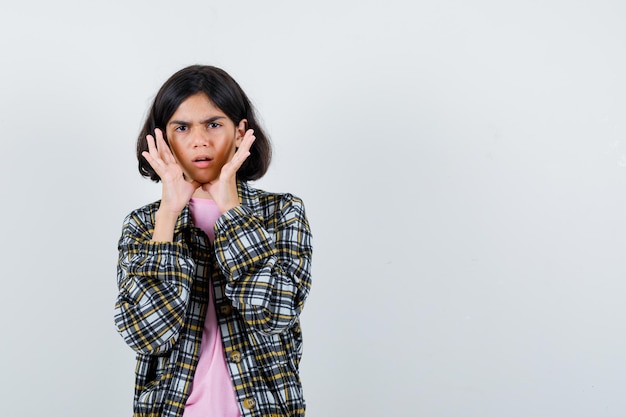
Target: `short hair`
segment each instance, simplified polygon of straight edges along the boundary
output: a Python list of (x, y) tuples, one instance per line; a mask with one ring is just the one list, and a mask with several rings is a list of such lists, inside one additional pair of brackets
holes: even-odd
[(182, 102), (189, 97), (198, 93), (205, 93), (210, 101), (228, 116), (231, 121), (236, 125), (243, 119), (247, 120), (249, 128), (254, 130), (255, 139), (250, 149), (250, 155), (244, 162), (237, 172), (237, 178), (245, 181), (259, 179), (266, 173), (270, 163), (272, 151), (270, 141), (257, 119), (254, 108), (245, 93), (236, 81), (222, 69), (213, 66), (199, 65), (192, 65), (176, 72), (165, 82), (156, 95), (137, 140), (136, 149), (140, 174), (156, 182), (162, 180), (142, 155), (143, 151), (148, 151), (146, 135), (153, 135), (156, 128), (162, 130), (166, 142), (169, 146), (165, 127)]

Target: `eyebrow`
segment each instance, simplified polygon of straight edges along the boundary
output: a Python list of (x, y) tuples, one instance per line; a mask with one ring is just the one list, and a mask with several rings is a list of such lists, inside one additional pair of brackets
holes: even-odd
[[(211, 123), (221, 119), (225, 119), (225, 116), (214, 116), (207, 119), (201, 121), (200, 123), (203, 124)], [(179, 120), (173, 120), (168, 123), (168, 125), (176, 124), (179, 125), (184, 125), (186, 126), (192, 124), (192, 122)]]

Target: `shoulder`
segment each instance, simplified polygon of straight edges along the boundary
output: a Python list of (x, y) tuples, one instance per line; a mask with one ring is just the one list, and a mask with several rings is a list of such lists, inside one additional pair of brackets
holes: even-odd
[(293, 210), (304, 213), (304, 204), (301, 198), (290, 193), (269, 192), (264, 190), (255, 188), (242, 181), (241, 186), (242, 201), (244, 205), (247, 205), (256, 211), (261, 211), (267, 218), (277, 213)]
[(153, 222), (154, 216), (160, 205), (160, 200), (145, 205), (141, 207), (134, 210), (127, 215), (124, 220), (124, 224), (133, 223), (152, 224)]
[(126, 238), (129, 239), (140, 238), (146, 240), (150, 240), (153, 231), (155, 214), (160, 204), (159, 200), (136, 209), (131, 212), (124, 218), (122, 226), (122, 240)]
[(306, 234), (310, 233), (309, 223), (306, 215), (303, 201), (301, 198), (290, 193), (284, 193), (270, 192), (263, 190), (254, 188), (249, 185), (245, 184), (242, 187), (242, 204), (248, 208), (250, 213), (261, 219), (268, 230), (283, 230), (295, 228)]

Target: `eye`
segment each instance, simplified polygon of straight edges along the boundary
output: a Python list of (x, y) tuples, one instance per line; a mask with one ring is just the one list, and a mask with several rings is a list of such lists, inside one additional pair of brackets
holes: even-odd
[(188, 127), (184, 125), (182, 125), (175, 128), (176, 133), (177, 132), (182, 132), (188, 130)]
[(215, 122), (212, 122), (207, 124), (207, 127), (211, 129), (217, 128), (221, 126), (219, 123)]

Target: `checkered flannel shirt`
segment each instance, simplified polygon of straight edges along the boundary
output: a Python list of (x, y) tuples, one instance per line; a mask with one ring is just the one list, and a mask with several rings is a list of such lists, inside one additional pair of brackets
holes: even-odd
[(126, 343), (137, 352), (134, 417), (178, 417), (182, 415), (199, 357), (201, 338), (208, 305), (209, 285), (213, 284), (216, 311), (227, 362), (242, 416), (304, 416), (305, 406), (298, 371), (302, 350), (299, 316), (311, 286), (311, 235), (301, 199), (289, 194), (273, 194), (254, 189), (244, 182), (238, 182), (238, 190), (242, 205), (223, 214), (215, 224), (215, 242), (212, 248), (205, 233), (193, 226), (188, 207), (183, 210), (177, 222), (173, 242), (151, 242), (158, 202), (139, 208), (125, 218), (120, 242), (117, 278), (119, 293), (115, 307), (115, 324)]

